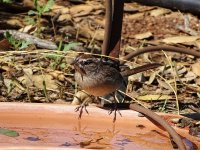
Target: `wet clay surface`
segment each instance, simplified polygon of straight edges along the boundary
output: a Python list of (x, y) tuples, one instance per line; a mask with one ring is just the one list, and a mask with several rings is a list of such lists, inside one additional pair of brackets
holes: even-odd
[[(74, 67), (70, 65), (76, 56), (77, 52), (85, 52), (100, 53), (104, 38), (105, 12), (105, 1), (87, 0), (74, 1), (56, 0), (49, 12), (42, 16), (41, 28), (34, 24), (40, 21), (34, 15), (29, 17), (28, 11), (34, 9), (32, 0), (32, 7), (23, 13), (13, 10), (13, 12), (7, 11), (10, 9), (2, 9), (0, 12), (0, 29), (4, 29), (8, 30), (13, 29), (24, 31), (34, 36), (50, 41), (58, 45), (62, 41), (69, 49), (68, 51), (58, 50), (52, 51), (31, 45), (19, 51), (20, 47), (16, 48), (7, 41), (4, 37), (0, 37), (1, 64), (0, 83), (0, 102), (25, 102), (32, 103), (81, 104), (73, 97), (77, 97), (83, 101), (82, 97), (89, 98), (77, 92), (74, 80)], [(188, 113), (199, 112), (200, 104), (199, 98), (200, 88), (200, 63), (199, 59), (186, 55), (166, 52), (166, 56), (163, 52), (153, 52), (138, 56), (125, 65), (130, 68), (134, 68), (151, 62), (151, 63), (158, 62), (165, 66), (133, 75), (128, 79), (127, 94), (140, 101), (142, 105), (155, 111), (159, 111), (169, 113)], [(151, 46), (157, 46), (165, 44), (191, 49), (200, 49), (200, 36), (200, 21), (198, 16), (174, 10), (164, 9), (160, 7), (150, 6), (146, 6), (126, 0), (124, 8), (124, 14), (120, 58), (128, 54), (139, 48)], [(22, 7), (27, 5), (27, 0), (20, 0)], [(27, 24), (26, 19), (35, 20), (33, 24)], [(44, 85), (45, 80), (46, 92), (43, 91)], [(178, 90), (176, 94), (175, 92), (171, 87)], [(92, 103), (97, 103), (96, 101), (91, 99)], [(14, 1), (13, 4), (17, 3), (19, 1)], [(38, 0), (43, 2), (48, 0)], [(129, 101), (129, 97), (125, 100)], [(178, 100), (180, 106), (177, 105)], [(175, 62), (176, 65), (171, 65)], [(167, 38), (174, 38), (170, 40)]]
[[(0, 135), (0, 148), (9, 148), (13, 147), (22, 149), (26, 147), (33, 148), (72, 148), (76, 149), (80, 148), (93, 149), (139, 149), (141, 150), (150, 149), (154, 150), (161, 149), (171, 150), (172, 148), (167, 133), (159, 129), (150, 122), (145, 117), (137, 117), (137, 113), (132, 111), (125, 110), (121, 110), (122, 116), (121, 118), (118, 114), (116, 124), (112, 124), (113, 115), (108, 116), (108, 111), (93, 107), (88, 107), (89, 114), (88, 116), (85, 112), (81, 120), (77, 120), (78, 114), (74, 110), (76, 106), (41, 104), (37, 104), (29, 105), (31, 104), (7, 103), (1, 103), (0, 108), (0, 127), (13, 130), (19, 133), (19, 137), (9, 137), (4, 135)], [(188, 148), (196, 149), (200, 148), (200, 140), (189, 135), (186, 130), (175, 129), (179, 132), (182, 137), (187, 137), (185, 140)]]

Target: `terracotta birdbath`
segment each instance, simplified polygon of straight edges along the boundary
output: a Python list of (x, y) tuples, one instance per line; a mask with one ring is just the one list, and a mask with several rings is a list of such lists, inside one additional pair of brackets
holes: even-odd
[[(59, 104), (44, 104), (22, 103), (0, 103), (0, 149), (110, 149), (122, 149), (131, 150), (135, 149), (146, 150), (158, 150), (162, 149), (169, 150), (173, 149), (167, 133), (159, 129), (144, 117), (138, 117), (138, 113), (130, 110), (121, 110), (122, 117), (118, 116), (116, 122), (113, 124), (113, 115), (108, 115), (108, 111), (92, 106), (88, 107), (89, 114), (84, 113), (81, 119), (78, 119), (78, 113), (73, 110), (77, 107), (74, 106)], [(192, 136), (188, 134), (188, 130), (174, 127), (177, 132), (181, 135), (188, 149), (200, 149), (200, 139)], [(159, 114), (166, 119), (177, 118), (178, 116)]]

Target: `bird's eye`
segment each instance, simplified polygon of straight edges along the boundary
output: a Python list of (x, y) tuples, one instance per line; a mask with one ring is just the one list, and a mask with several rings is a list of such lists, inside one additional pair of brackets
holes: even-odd
[(89, 65), (93, 63), (93, 61), (91, 60), (87, 60), (82, 62), (84, 66), (85, 65)]

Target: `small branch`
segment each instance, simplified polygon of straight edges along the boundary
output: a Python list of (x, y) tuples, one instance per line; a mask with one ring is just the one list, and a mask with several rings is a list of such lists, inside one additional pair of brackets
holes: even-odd
[(30, 41), (38, 47), (41, 48), (49, 49), (54, 50), (58, 48), (56, 44), (52, 42), (42, 39), (39, 38), (28, 34), (26, 33), (21, 32), (13, 30), (0, 30), (0, 34), (2, 34), (6, 32), (8, 32), (16, 39), (27, 41)]
[(124, 77), (139, 73), (145, 71), (146, 71), (150, 69), (154, 69), (160, 66), (163, 66), (161, 64), (157, 63), (151, 63), (153, 64), (148, 64), (141, 66), (128, 70), (121, 72), (121, 75)]

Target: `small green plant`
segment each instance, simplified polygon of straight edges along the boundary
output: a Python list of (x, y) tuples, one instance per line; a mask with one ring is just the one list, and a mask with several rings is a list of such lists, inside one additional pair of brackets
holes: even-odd
[(55, 69), (59, 69), (57, 68), (64, 69), (66, 68), (66, 64), (67, 63), (63, 62), (64, 57), (66, 52), (70, 50), (72, 48), (78, 45), (80, 43), (76, 42), (72, 42), (67, 44), (62, 44), (62, 42), (60, 42), (59, 46), (58, 51), (61, 51), (62, 52), (60, 56), (58, 52), (58, 54), (52, 54), (48, 55), (48, 58), (50, 58), (54, 60), (51, 64), (52, 68)]
[[(31, 9), (28, 13), (29, 17), (31, 15), (36, 15), (37, 17), (36, 23), (38, 28), (38, 33), (40, 33), (41, 29), (41, 16), (46, 12), (48, 12), (53, 5), (54, 4), (54, 0), (48, 0), (48, 2), (44, 5), (43, 6), (39, 5), (38, 0), (34, 0), (34, 4), (36, 11), (32, 10)], [(27, 18), (25, 19), (29, 21), (29, 24), (31, 19), (27, 19)], [(33, 19), (31, 22), (33, 23)]]
[(38, 15), (40, 17), (46, 12), (48, 12), (53, 5), (54, 4), (54, 0), (47, 0), (49, 1), (45, 4), (47, 5), (41, 6), (39, 5), (38, 0), (34, 0), (34, 5), (36, 9), (36, 11), (30, 10), (28, 13), (28, 15)]
[(4, 35), (12, 46), (13, 46), (14, 49), (20, 50), (29, 47), (27, 46), (33, 43), (30, 41), (18, 40), (13, 37), (9, 32), (5, 32)]
[(13, 2), (13, 0), (0, 0), (0, 2), (5, 3), (9, 3), (9, 4)]
[(29, 16), (25, 16), (24, 21), (27, 25), (36, 25), (36, 21), (34, 20), (35, 19)]

